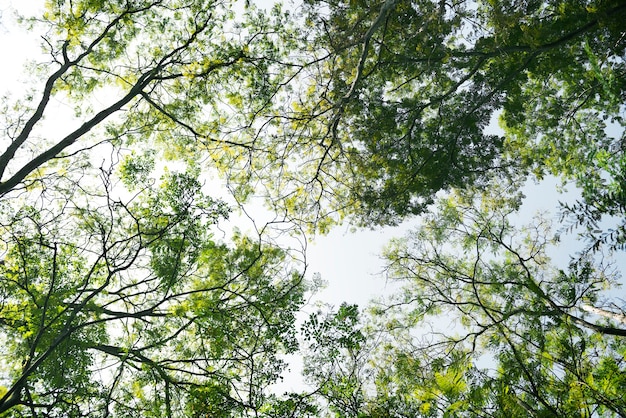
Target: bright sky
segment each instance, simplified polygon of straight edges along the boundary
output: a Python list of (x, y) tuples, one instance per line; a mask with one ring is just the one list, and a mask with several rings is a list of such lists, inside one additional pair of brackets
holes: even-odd
[[(377, 297), (391, 290), (391, 284), (387, 284), (380, 273), (383, 265), (379, 255), (382, 248), (391, 237), (403, 235), (412, 226), (416, 225), (419, 220), (412, 220), (396, 228), (385, 228), (373, 231), (363, 230), (353, 233), (346, 227), (336, 227), (329, 235), (317, 238), (308, 246), (309, 279), (313, 273), (319, 273), (322, 279), (328, 283), (327, 287), (314, 298), (337, 306), (343, 301), (364, 305), (373, 298)], [(22, 33), (11, 24), (13, 17), (9, 8), (12, 3), (22, 9), (26, 6), (34, 7), (40, 1), (20, 1), (0, 0), (0, 53), (5, 59), (1, 70), (0, 85), (0, 95), (11, 89), (16, 97), (28, 86), (19, 83), (24, 80), (23, 62), (40, 53), (38, 37)], [(547, 180), (540, 185), (530, 184), (525, 190), (527, 199), (519, 219), (526, 223), (538, 211), (550, 211), (556, 218), (558, 202), (565, 197), (555, 192), (557, 183), (553, 180)], [(566, 264), (571, 250), (555, 255), (560, 264)], [(562, 246), (570, 250), (576, 242), (574, 238), (570, 243)], [(312, 311), (314, 307), (308, 307), (307, 311)]]
[[(379, 257), (382, 248), (391, 237), (403, 235), (411, 225), (416, 225), (418, 221), (412, 220), (400, 227), (379, 229), (374, 231), (364, 229), (353, 234), (348, 227), (336, 227), (328, 236), (318, 237), (310, 244), (307, 258), (310, 274), (319, 273), (328, 286), (315, 298), (338, 306), (342, 301), (363, 304), (387, 291), (388, 285), (381, 276), (382, 262)], [(40, 53), (39, 38), (35, 36), (29, 36), (13, 24), (13, 17), (10, 6), (18, 6), (22, 12), (37, 10), (38, 1), (30, 1), (0, 0), (0, 53), (9, 59), (5, 60), (0, 81), (0, 95), (10, 89), (17, 97), (28, 85), (20, 84), (25, 80), (24, 62)], [(537, 211), (549, 210), (554, 211), (561, 196), (554, 192), (555, 183), (548, 181), (540, 187), (533, 185), (527, 188), (527, 201), (522, 218), (528, 220)]]

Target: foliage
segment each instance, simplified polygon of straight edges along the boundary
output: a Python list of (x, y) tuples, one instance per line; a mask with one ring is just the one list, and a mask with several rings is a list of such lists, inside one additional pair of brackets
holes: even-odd
[(354, 417), (358, 416), (365, 398), (367, 379), (367, 363), (369, 356), (368, 350), (364, 348), (365, 337), (361, 331), (359, 314), (357, 305), (349, 305), (344, 303), (335, 311), (329, 307), (324, 311), (320, 310), (310, 315), (307, 321), (302, 325), (303, 336), (306, 344), (303, 349), (305, 353), (304, 375), (311, 385), (316, 388), (316, 393), (327, 402), (330, 409), (339, 417)]
[(588, 240), (588, 246), (584, 252), (591, 253), (599, 251), (604, 247), (611, 251), (626, 250), (626, 155), (623, 149), (611, 154), (602, 150), (597, 150), (592, 171), (601, 174), (597, 176), (579, 175), (578, 182), (582, 188), (582, 198), (572, 204), (562, 203), (561, 221), (570, 222), (567, 226), (569, 233), (577, 227), (585, 227), (581, 235)]
[[(303, 80), (303, 96), (298, 97), (284, 130), (297, 136), (314, 167), (301, 166), (300, 182), (341, 212), (354, 215), (354, 221), (360, 225), (397, 224), (408, 215), (425, 212), (437, 191), (486, 184), (492, 175), (503, 176), (532, 169), (536, 174), (548, 172), (570, 177), (583, 176), (594, 155), (587, 150), (608, 150), (617, 140), (603, 129), (611, 123), (623, 130), (623, 101), (625, 84), (623, 21), (626, 11), (623, 2), (554, 2), (396, 1), (329, 1), (306, 1), (302, 18), (310, 32), (308, 43), (313, 59)], [(495, 136), (492, 124), (499, 117), (505, 133)]]
[[(2, 117), (4, 146), (0, 159), (0, 239), (2, 255), (0, 286), (1, 385), (0, 412), (3, 416), (243, 416), (260, 413), (269, 397), (267, 388), (278, 379), (285, 365), (280, 355), (296, 350), (295, 319), (306, 288), (294, 251), (273, 246), (263, 232), (251, 237), (235, 233), (230, 244), (213, 238), (214, 226), (231, 212), (225, 203), (206, 194), (205, 175), (216, 167), (225, 172), (235, 148), (244, 160), (255, 142), (244, 135), (236, 142), (233, 132), (247, 129), (257, 110), (267, 107), (275, 77), (273, 67), (284, 52), (274, 43), (283, 18), (279, 8), (267, 16), (249, 6), (239, 21), (235, 21), (235, 2), (215, 0), (45, 1), (43, 16), (22, 19), (28, 30), (41, 35), (46, 61), (31, 64), (30, 81), (39, 86), (20, 99), (4, 98)], [(59, 111), (56, 103), (65, 104), (73, 113)], [(63, 123), (50, 123), (60, 115)], [(246, 108), (238, 114), (231, 109)]]
[[(623, 416), (626, 406), (617, 391), (624, 385), (624, 342), (626, 318), (617, 296), (605, 291), (614, 288), (617, 278), (609, 267), (588, 257), (572, 261), (567, 270), (560, 269), (550, 263), (547, 253), (551, 244), (549, 226), (545, 219), (537, 218), (527, 226), (518, 229), (509, 223), (518, 199), (504, 200), (505, 191), (496, 188), (494, 199), (488, 192), (477, 198), (474, 194), (460, 193), (441, 199), (436, 209), (424, 219), (424, 224), (406, 239), (394, 241), (387, 250), (388, 277), (406, 284), (387, 309), (378, 308), (381, 320), (400, 334), (423, 328), (426, 320), (455, 324), (449, 331), (435, 325), (430, 337), (420, 341), (408, 338), (408, 343), (393, 348), (396, 358), (384, 372), (385, 379), (392, 381), (401, 396), (414, 393), (410, 400), (423, 416), (592, 416)], [(606, 364), (611, 364), (612, 373), (607, 374)]]
[(232, 246), (214, 242), (209, 229), (229, 213), (224, 204), (203, 194), (200, 183), (190, 173), (165, 173), (158, 187), (144, 188), (125, 202), (114, 197), (112, 178), (103, 172), (103, 184), (61, 201), (57, 192), (37, 191), (42, 207), (23, 207), (4, 220), (0, 323), (4, 340), (2, 381), (7, 383), (0, 405), (11, 416), (47, 414), (58, 416), (177, 416), (243, 416), (262, 407), (267, 386), (275, 382), (285, 364), (278, 356), (296, 349), (294, 320), (302, 301), (304, 286), (301, 274), (291, 267), (284, 250), (235, 234)]
[[(0, 157), (0, 194), (5, 195), (41, 181), (42, 172), (74, 163), (79, 158), (85, 159), (96, 148), (108, 153), (107, 145), (115, 148), (130, 147), (141, 155), (141, 149), (159, 150), (158, 157), (196, 162), (201, 157), (213, 162), (217, 168), (225, 170), (232, 155), (245, 159), (252, 150), (257, 150), (254, 139), (233, 133), (247, 130), (257, 112), (268, 107), (271, 92), (282, 75), (274, 69), (284, 52), (276, 41), (283, 17), (279, 8), (267, 16), (249, 7), (240, 22), (234, 19), (237, 2), (216, 0), (180, 1), (95, 1), (47, 1), (43, 16), (24, 19), (30, 31), (42, 33), (42, 45), (50, 61), (33, 64), (32, 81), (42, 83), (38, 89), (28, 94), (25, 101), (6, 99), (3, 114), (7, 147)], [(44, 134), (50, 127), (43, 116), (56, 111), (50, 107), (57, 101), (75, 109), (74, 114), (62, 114), (68, 122), (56, 127), (54, 137)]]
[[(342, 417), (624, 416), (626, 311), (614, 293), (618, 275), (598, 256), (625, 249), (624, 104), (626, 82), (624, 21), (626, 5), (619, 1), (467, 1), (395, 0), (305, 1), (294, 15), (277, 5), (265, 11), (229, 0), (48, 0), (41, 16), (21, 19), (28, 30), (41, 36), (45, 57), (35, 57), (27, 72), (34, 87), (20, 98), (5, 96), (2, 102), (3, 143), (0, 164), (0, 416), (288, 417), (332, 415)], [(295, 320), (308, 289), (304, 279), (305, 257), (283, 242), (287, 233), (323, 232), (344, 219), (362, 226), (397, 224), (413, 214), (423, 214), (422, 226), (404, 239), (393, 240), (385, 253), (388, 278), (406, 285), (390, 300), (374, 306), (367, 315), (355, 305), (321, 309), (303, 322), (300, 348)], [(562, 233), (581, 227), (589, 246), (566, 267), (553, 265), (548, 256), (552, 240), (549, 221), (539, 217), (523, 228), (512, 221), (522, 200), (518, 187), (529, 176), (539, 178), (555, 175), (583, 190), (578, 202), (562, 205)], [(227, 198), (247, 214), (245, 204), (264, 197), (274, 219), (250, 236), (236, 231), (218, 240), (213, 236), (232, 211), (208, 178), (216, 173), (226, 186)], [(269, 391), (286, 366), (281, 356), (301, 349), (310, 392), (274, 394)], [(431, 323), (446, 319), (451, 329), (442, 330)], [(503, 133), (492, 130), (497, 118)]]
[[(583, 181), (591, 163), (595, 181), (602, 177), (602, 157), (622, 142), (604, 128), (623, 130), (624, 42), (620, 25), (626, 9), (621, 2), (526, 2), (498, 3), (466, 1), (449, 4), (438, 1), (341, 1), (305, 2), (294, 16), (277, 6), (265, 13), (230, 1), (202, 0), (195, 1), (49, 2), (43, 18), (30, 20), (33, 29), (45, 32), (44, 45), (52, 60), (37, 68), (44, 84), (40, 94), (29, 94), (31, 105), (6, 106), (6, 124), (11, 144), (0, 159), (1, 194), (38, 180), (34, 172), (102, 142), (162, 149), (164, 157), (201, 161), (204, 170), (221, 173), (239, 203), (258, 195), (289, 220), (322, 232), (348, 216), (353, 223), (367, 226), (397, 224), (409, 215), (426, 211), (437, 191), (486, 184), (491, 176), (513, 176), (530, 170), (539, 176), (550, 173)], [(68, 131), (59, 141), (35, 141), (43, 128), (42, 116), (55, 98), (75, 107), (78, 129)], [(489, 128), (499, 116), (505, 135), (497, 135)], [(21, 159), (16, 156), (34, 147), (35, 159)], [(243, 18), (234, 19), (238, 7)]]

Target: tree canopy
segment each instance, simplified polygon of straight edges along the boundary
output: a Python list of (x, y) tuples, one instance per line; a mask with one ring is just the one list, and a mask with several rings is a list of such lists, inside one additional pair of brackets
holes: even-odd
[[(622, 266), (610, 260), (623, 254), (626, 243), (626, 145), (624, 123), (626, 88), (626, 3), (617, 0), (509, 1), (350, 0), (308, 1), (289, 7), (223, 0), (46, 0), (40, 14), (17, 18), (26, 35), (41, 39), (42, 53), (26, 64), (27, 81), (2, 98), (0, 174), (0, 416), (158, 417), (389, 417), (626, 416), (626, 307), (617, 293)], [(306, 319), (303, 307), (317, 284), (307, 276), (306, 240), (343, 222), (362, 227), (394, 226), (418, 214), (421, 226), (389, 244), (384, 254), (386, 277), (401, 287), (396, 293), (365, 308), (354, 305), (318, 306)], [(524, 226), (514, 221), (531, 183), (552, 175), (580, 192), (575, 202), (562, 202), (558, 218), (537, 217)], [(302, 356), (307, 389), (281, 394), (272, 391), (286, 369), (288, 354)], [(582, 243), (565, 266), (550, 260), (554, 247), (569, 251), (567, 236), (579, 236)], [(226, 221), (243, 213), (254, 220), (252, 232), (228, 229)], [(270, 222), (256, 221), (258, 200), (264, 201)]]

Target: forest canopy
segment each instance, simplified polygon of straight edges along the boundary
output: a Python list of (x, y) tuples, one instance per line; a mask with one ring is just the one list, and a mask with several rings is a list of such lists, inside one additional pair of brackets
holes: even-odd
[[(36, 13), (20, 16), (2, 9), (0, 26), (39, 43), (42, 51), (24, 62), (21, 81), (9, 80), (0, 113), (0, 417), (409, 417), (626, 416), (626, 306), (619, 292), (626, 241), (626, 26), (625, 1), (546, 1), (310, 0), (288, 5), (222, 0), (45, 0)], [(318, 283), (307, 270), (306, 242), (338, 225), (381, 229), (418, 217), (417, 228), (389, 242), (383, 254), (386, 280), (397, 284), (397, 293), (367, 305), (306, 306)], [(576, 191), (578, 197), (557, 207), (559, 218), (539, 216), (522, 225), (515, 218), (536, 183), (549, 176)], [(302, 358), (305, 387), (287, 394), (273, 390), (288, 368), (287, 355)], [(251, 219), (252, 230), (223, 231), (228, 218)], [(567, 266), (550, 260), (555, 248), (571, 256)], [(259, 200), (269, 216), (260, 219)]]

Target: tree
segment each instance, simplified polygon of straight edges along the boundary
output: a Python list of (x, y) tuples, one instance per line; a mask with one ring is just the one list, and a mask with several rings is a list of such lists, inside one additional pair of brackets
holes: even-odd
[[(308, 48), (313, 56), (308, 62), (303, 95), (297, 97), (283, 130), (297, 136), (308, 156), (295, 178), (306, 188), (361, 225), (396, 224), (409, 215), (426, 211), (437, 191), (486, 184), (491, 175), (503, 176), (532, 169), (538, 174), (547, 172), (571, 177), (584, 176), (586, 164), (594, 156), (585, 154), (589, 149), (608, 150), (620, 141), (603, 129), (611, 122), (623, 131), (624, 63), (624, 39), (621, 25), (626, 9), (624, 2), (535, 2), (351, 1), (327, 1), (306, 1), (302, 19), (309, 28)], [(506, 134), (498, 136), (487, 126), (499, 116)]]
[[(34, 180), (28, 174), (104, 140), (142, 148), (142, 144), (159, 144), (166, 156), (203, 161), (203, 168), (220, 173), (240, 203), (254, 196), (264, 196), (272, 210), (295, 222), (323, 232), (346, 217), (360, 225), (397, 224), (407, 216), (425, 211), (438, 190), (486, 183), (491, 175), (512, 175), (522, 170), (583, 178), (589, 157), (581, 148), (609, 152), (619, 141), (603, 129), (611, 124), (623, 127), (620, 102), (624, 91), (623, 41), (620, 24), (626, 9), (620, 2), (607, 1), (596, 4), (517, 2), (494, 5), (471, 2), (306, 2), (297, 16), (282, 12), (278, 6), (265, 15), (249, 8), (241, 22), (236, 22), (228, 8), (236, 3), (203, 0), (196, 2), (51, 3), (43, 19), (32, 20), (33, 29), (42, 28), (55, 71), (44, 80), (45, 85), (30, 111), (22, 105), (6, 123), (12, 143), (1, 159), (2, 193)], [(80, 127), (51, 142), (33, 158), (13, 158), (32, 147), (41, 118), (53, 96), (71, 103), (79, 113)], [(506, 134), (499, 136), (484, 130), (499, 114)], [(110, 98), (103, 107), (96, 101), (105, 91)], [(106, 122), (105, 134), (96, 131)]]
[(374, 303), (365, 318), (355, 306), (343, 305), (336, 311), (313, 314), (305, 324), (304, 331), (309, 343), (304, 347), (305, 372), (320, 401), (334, 417), (428, 417), (595, 416), (618, 417), (626, 412), (622, 394), (625, 387), (626, 312), (615, 292), (619, 273), (607, 264), (589, 256), (573, 258), (565, 270), (552, 264), (547, 254), (556, 242), (551, 239), (549, 221), (539, 216), (526, 226), (515, 226), (510, 222), (522, 197), (517, 193), (510, 194), (496, 184), (491, 192), (459, 191), (440, 198), (420, 227), (404, 238), (394, 240), (386, 250), (387, 278), (404, 285), (390, 299)]
[(204, 195), (195, 177), (184, 173), (166, 173), (158, 187), (143, 188), (126, 202), (116, 198), (111, 178), (103, 172), (103, 183), (73, 195), (61, 202), (58, 188), (49, 196), (46, 190), (40, 192), (42, 207), (24, 206), (13, 214), (3, 236), (4, 256), (2, 264), (0, 326), (4, 342), (2, 380), (10, 385), (3, 387), (0, 410), (11, 416), (137, 416), (243, 416), (262, 407), (267, 387), (276, 381), (285, 363), (278, 356), (296, 349), (294, 320), (305, 290), (302, 274), (290, 266), (286, 251), (237, 234), (231, 247), (211, 240), (210, 227), (228, 214), (225, 205)]
[[(222, 200), (209, 196), (202, 177), (211, 167), (204, 167), (200, 159), (210, 157), (217, 166), (230, 147), (246, 151), (254, 149), (254, 142), (235, 142), (226, 137), (230, 130), (245, 129), (256, 107), (267, 105), (273, 65), (282, 52), (272, 44), (282, 14), (265, 17), (249, 8), (243, 24), (234, 21), (233, 3), (217, 1), (61, 1), (47, 1), (44, 16), (25, 20), (32, 31), (40, 30), (49, 61), (33, 65), (35, 79), (41, 75), (42, 86), (19, 100), (3, 100), (4, 149), (0, 157), (0, 238), (2, 257), (0, 280), (0, 358), (0, 415), (5, 416), (238, 416), (255, 415), (280, 401), (270, 397), (266, 388), (278, 379), (285, 365), (280, 355), (296, 350), (294, 319), (306, 289), (297, 252), (274, 246), (264, 229), (252, 238), (235, 233), (231, 244), (213, 238), (216, 224), (226, 218), (231, 210)], [(76, 111), (61, 124), (45, 123), (45, 115), (54, 116), (54, 101), (70, 104)], [(231, 114), (224, 103), (244, 101), (250, 112)]]
[[(19, 99), (3, 98), (4, 147), (0, 157), (0, 355), (6, 365), (0, 371), (0, 414), (15, 416), (173, 416), (309, 416), (321, 413), (320, 403), (339, 416), (387, 416), (623, 414), (623, 308), (614, 300), (604, 301), (600, 286), (611, 286), (612, 275), (588, 252), (565, 270), (551, 268), (544, 253), (547, 237), (543, 221), (520, 233), (506, 221), (513, 208), (506, 198), (474, 200), (475, 191), (501, 177), (515, 182), (531, 173), (538, 178), (548, 173), (575, 180), (583, 189), (582, 200), (563, 209), (590, 235), (592, 251), (623, 247), (623, 224), (607, 234), (596, 228), (603, 217), (624, 215), (623, 190), (624, 4), (618, 1), (545, 2), (307, 1), (295, 17), (276, 6), (266, 13), (226, 0), (47, 0), (43, 16), (23, 20), (33, 33), (40, 32), (46, 56), (30, 67), (36, 88)], [(359, 225), (395, 224), (412, 214), (428, 212), (440, 191), (456, 191), (409, 241), (393, 244), (388, 252), (390, 276), (411, 280), (393, 307), (379, 312), (387, 332), (361, 326), (357, 307), (345, 305), (335, 312), (311, 317), (304, 330), (312, 351), (307, 371), (314, 391), (276, 396), (267, 392), (285, 366), (279, 355), (296, 351), (295, 316), (303, 301), (305, 258), (268, 233), (323, 231), (347, 217)], [(231, 244), (212, 235), (230, 209), (204, 181), (216, 172), (226, 184), (230, 201), (239, 206), (263, 196), (276, 217), (251, 238), (235, 232)], [(460, 337), (444, 335), (420, 346), (411, 338), (414, 322), (441, 311), (458, 313), (466, 334)], [(55, 101), (74, 109), (61, 124), (52, 123)], [(476, 365), (483, 354), (514, 373), (486, 370)], [(484, 130), (498, 113), (505, 133), (500, 137)]]
[(411, 400), (424, 416), (450, 416), (456, 414), (471, 416), (623, 416), (626, 407), (620, 394), (624, 387), (626, 316), (615, 292), (616, 271), (590, 257), (574, 259), (566, 270), (552, 266), (547, 255), (550, 244), (549, 222), (538, 217), (530, 225), (520, 228), (512, 226), (509, 219), (519, 201), (515, 195), (508, 199), (504, 190), (497, 188), (477, 199), (474, 193), (461, 192), (441, 199), (436, 209), (424, 219), (424, 224), (406, 239), (396, 240), (387, 250), (388, 278), (402, 281), (406, 286), (391, 302), (390, 308), (378, 307), (382, 321), (399, 333), (413, 335), (433, 318), (445, 323), (455, 324), (451, 331), (434, 327), (423, 341), (405, 336), (406, 344), (394, 347), (396, 359), (381, 370), (401, 395), (414, 394)]
[(366, 346), (366, 338), (362, 331), (362, 327), (357, 306), (343, 303), (337, 310), (327, 306), (325, 312), (321, 309), (310, 315), (307, 321), (303, 324), (302, 329), (305, 342), (303, 349), (305, 365), (303, 373), (309, 384), (315, 388), (314, 392), (337, 417), (357, 417), (363, 409), (366, 400), (368, 380), (368, 369), (367, 362), (370, 357), (372, 346)]
[(626, 155), (623, 148), (612, 153), (602, 149), (593, 150), (594, 157), (588, 168), (592, 175), (585, 175), (581, 173), (577, 175), (577, 183), (582, 187), (582, 197), (572, 204), (562, 203), (561, 221), (566, 223), (568, 233), (580, 226), (585, 230), (579, 234), (587, 239), (588, 245), (583, 254), (598, 252), (605, 248), (611, 251), (620, 251), (626, 250)]
[[(623, 2), (509, 2), (329, 1), (306, 2), (303, 17), (310, 26), (317, 66), (309, 74), (304, 97), (298, 99), (288, 129), (305, 135), (313, 155), (312, 182), (301, 181), (321, 196), (340, 196), (337, 207), (362, 225), (397, 224), (411, 214), (424, 213), (426, 226), (406, 240), (394, 244), (388, 255), (390, 277), (408, 282), (388, 309), (380, 309), (381, 320), (401, 342), (373, 357), (377, 372), (372, 393), (359, 392), (358, 415), (409, 416), (515, 416), (624, 415), (624, 405), (618, 394), (624, 385), (624, 307), (600, 289), (612, 289), (617, 277), (596, 258), (603, 250), (618, 251), (623, 248), (624, 63)], [(545, 252), (550, 240), (544, 219), (520, 231), (508, 223), (518, 203), (495, 198), (501, 187), (481, 202), (474, 199), (477, 190), (492, 188), (494, 179), (506, 179), (515, 190), (528, 173), (540, 179), (549, 173), (574, 183), (584, 191), (576, 205), (563, 206), (563, 220), (585, 227), (590, 248), (565, 268), (551, 266)], [(460, 337), (428, 328), (427, 319), (446, 315), (457, 317)], [(442, 203), (437, 213), (429, 214), (441, 190), (461, 194)], [(486, 127), (497, 118), (504, 133), (500, 137)], [(482, 359), (497, 364), (495, 370), (479, 366)], [(336, 414), (354, 415), (355, 407), (346, 408)], [(419, 330), (427, 333), (423, 340), (414, 338)], [(616, 221), (606, 229), (606, 217)], [(354, 363), (345, 358), (345, 369)], [(368, 386), (360, 380), (353, 387)]]
[[(254, 140), (243, 138), (238, 142), (230, 140), (229, 133), (244, 129), (250, 124), (254, 113), (267, 106), (275, 83), (274, 70), (284, 52), (276, 40), (283, 16), (278, 8), (271, 16), (248, 9), (242, 22), (234, 21), (235, 2), (204, 0), (190, 1), (48, 1), (43, 16), (25, 19), (31, 31), (40, 30), (49, 61), (36, 63), (34, 74), (41, 75), (42, 86), (21, 100), (3, 102), (7, 146), (0, 159), (0, 194), (4, 196), (16, 189), (21, 189), (39, 181), (42, 170), (48, 170), (56, 164), (67, 164), (77, 156), (85, 158), (86, 152), (105, 143), (117, 149), (129, 146), (137, 150), (159, 148), (165, 157), (193, 160), (203, 151), (217, 160), (232, 147), (243, 155), (255, 149)], [(53, 99), (75, 108), (74, 119), (58, 129), (60, 140), (45, 134), (44, 117), (49, 111)], [(230, 112), (229, 103), (234, 107), (243, 106), (248, 111), (239, 113)]]

